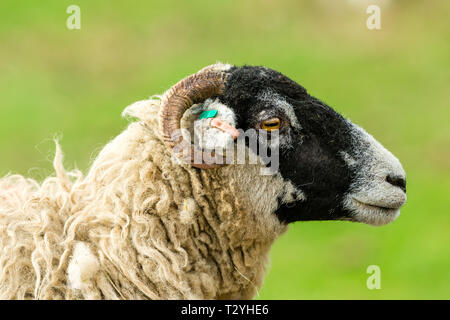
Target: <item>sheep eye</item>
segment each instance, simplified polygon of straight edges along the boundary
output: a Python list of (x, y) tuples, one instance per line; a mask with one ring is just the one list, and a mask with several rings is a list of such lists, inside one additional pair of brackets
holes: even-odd
[(281, 120), (278, 118), (273, 118), (266, 120), (261, 123), (261, 128), (267, 131), (272, 131), (280, 129), (281, 125)]

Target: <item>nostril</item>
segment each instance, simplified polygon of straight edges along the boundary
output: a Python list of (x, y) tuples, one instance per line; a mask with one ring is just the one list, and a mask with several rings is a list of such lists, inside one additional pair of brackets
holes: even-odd
[(389, 175), (386, 177), (386, 181), (392, 185), (400, 188), (401, 189), (405, 192), (406, 192), (406, 179), (400, 176), (395, 176)]

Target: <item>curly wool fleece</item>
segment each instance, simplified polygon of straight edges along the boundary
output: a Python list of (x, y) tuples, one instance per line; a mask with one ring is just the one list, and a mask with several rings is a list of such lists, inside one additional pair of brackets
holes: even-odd
[(102, 150), (85, 177), (78, 171), (66, 172), (62, 165), (62, 154), (58, 144), (54, 164), (56, 176), (48, 178), (41, 184), (17, 175), (8, 176), (0, 180), (0, 299), (251, 299), (261, 286), (267, 263), (269, 250), (273, 242), (287, 227), (279, 222), (272, 212), (277, 208), (277, 197), (291, 198), (288, 187), (279, 176), (259, 176), (259, 165), (231, 166), (208, 170), (199, 170), (186, 165), (174, 164), (158, 133), (157, 116), (160, 103), (158, 97), (129, 106), (123, 113), (138, 119)]

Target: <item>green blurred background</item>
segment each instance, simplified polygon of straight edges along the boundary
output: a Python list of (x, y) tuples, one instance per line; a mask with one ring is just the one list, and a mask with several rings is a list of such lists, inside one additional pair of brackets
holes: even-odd
[[(297, 223), (275, 244), (271, 256), (271, 267), (258, 299), (450, 299), (450, 73), (450, 1), (367, 1), (363, 0), (343, 1), (328, 0), (316, 1), (151, 1), (61, 0), (47, 1), (1, 0), (0, 7), (0, 176), (10, 172), (31, 176), (39, 180), (52, 173), (51, 162), (54, 152), (53, 137), (59, 137), (66, 155), (65, 166), (70, 169), (77, 167), (86, 172), (91, 160), (106, 142), (123, 130), (128, 123), (120, 117), (121, 111), (130, 103), (164, 91), (180, 79), (206, 65), (219, 61), (235, 64), (264, 65), (280, 71), (306, 87), (311, 94), (320, 98), (372, 134), (401, 160), (408, 176), (408, 201), (399, 219), (392, 224), (381, 228), (342, 222), (317, 222)], [(369, 3), (381, 5), (381, 30), (366, 29), (366, 8)], [(72, 3), (81, 7), (81, 30), (68, 30), (66, 9)], [(373, 264), (381, 267), (381, 290), (368, 290), (366, 267)]]

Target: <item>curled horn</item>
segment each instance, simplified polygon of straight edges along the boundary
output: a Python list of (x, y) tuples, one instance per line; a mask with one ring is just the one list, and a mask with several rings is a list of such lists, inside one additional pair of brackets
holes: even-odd
[[(214, 163), (204, 163), (205, 156), (203, 152), (198, 150), (189, 142), (188, 146), (180, 133), (180, 121), (185, 111), (195, 104), (203, 101), (211, 97), (218, 96), (224, 92), (227, 74), (223, 71), (227, 65), (215, 64), (205, 68), (194, 74), (185, 78), (176, 84), (169, 90), (163, 96), (160, 108), (159, 119), (160, 130), (162, 134), (163, 141), (170, 150), (174, 150), (174, 146), (181, 146), (181, 149), (189, 148), (190, 153), (190, 157), (183, 159), (193, 166), (202, 169), (216, 168), (224, 165), (223, 157), (216, 156), (213, 154), (208, 157), (216, 158)], [(194, 154), (201, 155), (201, 159), (194, 159)]]

